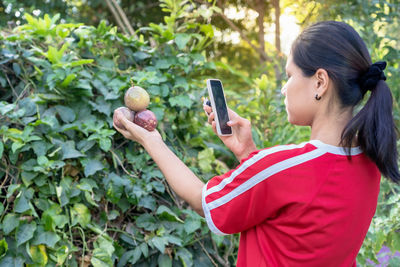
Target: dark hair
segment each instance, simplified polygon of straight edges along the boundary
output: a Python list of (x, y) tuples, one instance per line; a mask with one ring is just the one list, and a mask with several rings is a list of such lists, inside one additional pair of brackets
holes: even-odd
[[(372, 64), (368, 50), (364, 42), (357, 32), (348, 24), (335, 21), (325, 21), (314, 24), (303, 31), (293, 43), (291, 51), (294, 63), (300, 68), (306, 77), (312, 76), (320, 68), (325, 69), (332, 81), (343, 107), (354, 107), (359, 103), (369, 89), (371, 94), (366, 104), (350, 121), (343, 130), (341, 137), (341, 146), (350, 147), (355, 139), (367, 156), (374, 161), (382, 174), (396, 183), (400, 182), (400, 177), (397, 160), (396, 131), (392, 111), (393, 99), (389, 88), (384, 80), (386, 79), (383, 73), (386, 63), (382, 62)], [(351, 156), (349, 148), (347, 153)], [(371, 75), (376, 77), (371, 79)]]

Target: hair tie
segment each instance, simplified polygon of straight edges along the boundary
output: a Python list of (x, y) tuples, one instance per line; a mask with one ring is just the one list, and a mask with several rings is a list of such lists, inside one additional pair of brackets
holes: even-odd
[(370, 66), (366, 72), (360, 77), (359, 82), (361, 90), (364, 92), (375, 89), (377, 84), (380, 80), (386, 80), (386, 77), (383, 71), (386, 67), (387, 63), (384, 61), (378, 61)]

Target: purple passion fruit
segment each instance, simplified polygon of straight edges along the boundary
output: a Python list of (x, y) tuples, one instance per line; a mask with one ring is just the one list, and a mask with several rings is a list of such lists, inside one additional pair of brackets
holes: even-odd
[(142, 111), (136, 113), (134, 117), (134, 123), (149, 131), (153, 131), (156, 128), (157, 124), (157, 119), (155, 115), (152, 111), (146, 109)]

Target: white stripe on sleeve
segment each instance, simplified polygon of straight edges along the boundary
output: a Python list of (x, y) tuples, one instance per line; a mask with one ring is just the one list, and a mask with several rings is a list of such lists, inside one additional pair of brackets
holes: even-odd
[(226, 235), (228, 234), (224, 233), (217, 228), (212, 220), (210, 210), (205, 201), (205, 194), (207, 186), (207, 184), (206, 183), (203, 187), (202, 194), (202, 205), (206, 221), (209, 228), (212, 232), (218, 235)]

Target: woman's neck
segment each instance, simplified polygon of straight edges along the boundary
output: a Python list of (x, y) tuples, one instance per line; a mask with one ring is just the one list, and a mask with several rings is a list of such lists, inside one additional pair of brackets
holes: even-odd
[[(311, 128), (311, 135), (310, 139), (312, 140), (316, 139), (321, 141), (324, 143), (336, 146), (340, 146), (342, 133), (347, 124), (352, 118), (352, 112), (350, 111), (340, 113), (336, 112), (327, 112), (316, 117), (313, 121)], [(328, 114), (333, 114), (337, 116), (334, 116)]]

